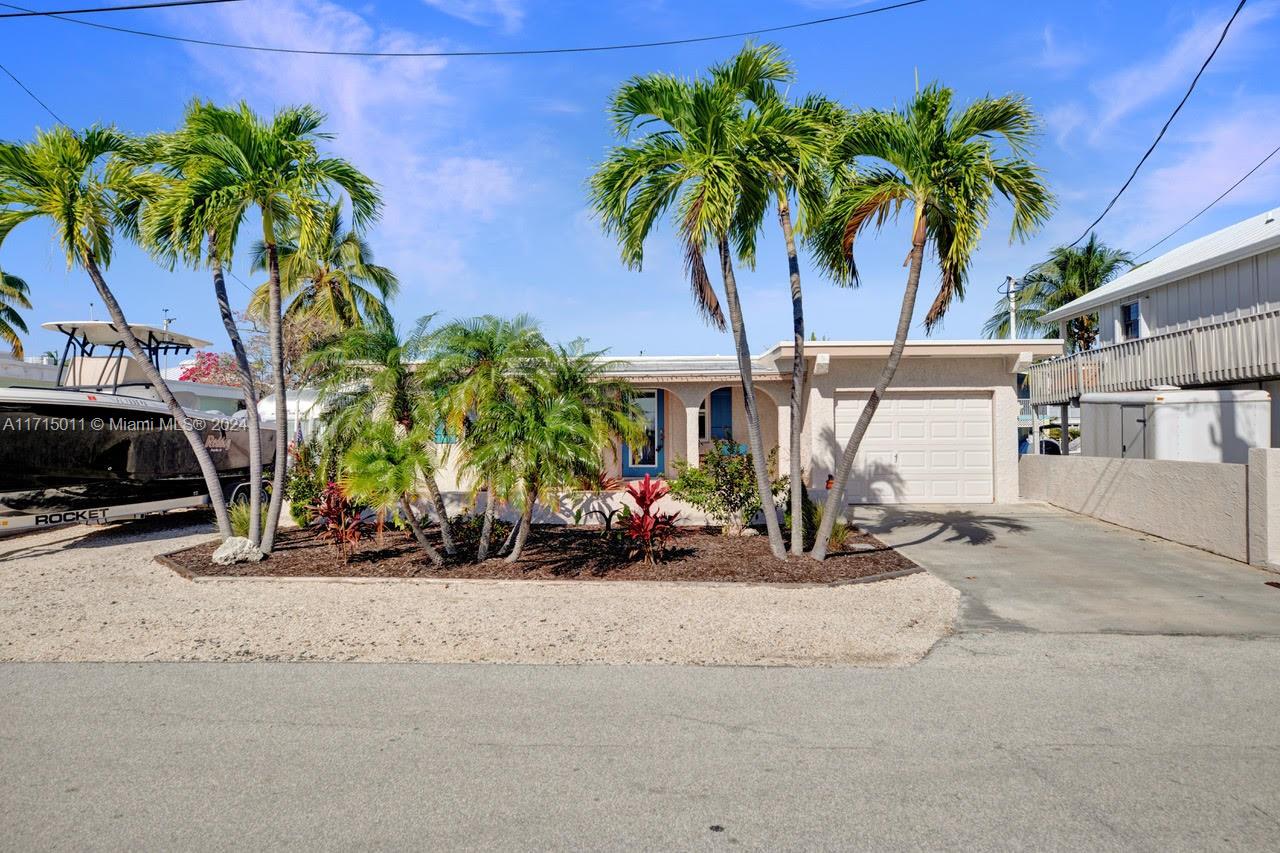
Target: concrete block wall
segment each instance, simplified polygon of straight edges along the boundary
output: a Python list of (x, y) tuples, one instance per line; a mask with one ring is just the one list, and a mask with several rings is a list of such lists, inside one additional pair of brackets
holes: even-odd
[(1280, 450), (1256, 449), (1250, 452), (1249, 464), (1211, 463), (1073, 456), (1023, 456), (1019, 464), (1020, 492), (1022, 499), (1042, 501), (1078, 513), (1280, 572)]

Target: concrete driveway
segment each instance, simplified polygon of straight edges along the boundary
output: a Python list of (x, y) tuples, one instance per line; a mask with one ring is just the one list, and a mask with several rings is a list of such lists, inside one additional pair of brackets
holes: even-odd
[(1265, 584), (1280, 581), (1280, 575), (1039, 503), (989, 506), (936, 506), (858, 507), (853, 513), (856, 522), (962, 592), (960, 631), (1014, 631), (1056, 633), (1104, 633), (1256, 637), (1280, 635), (1280, 589)]

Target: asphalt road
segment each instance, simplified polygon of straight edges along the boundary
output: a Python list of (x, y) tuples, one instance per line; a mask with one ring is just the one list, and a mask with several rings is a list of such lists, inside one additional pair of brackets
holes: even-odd
[(157, 849), (171, 850), (324, 849), (1137, 849), (1275, 850), (1280, 838), (1279, 640), (1212, 637), (1104, 636), (996, 632), (952, 637), (916, 667), (893, 670), (655, 667), (543, 667), (343, 664), (14, 664), (0, 667), (0, 849)]

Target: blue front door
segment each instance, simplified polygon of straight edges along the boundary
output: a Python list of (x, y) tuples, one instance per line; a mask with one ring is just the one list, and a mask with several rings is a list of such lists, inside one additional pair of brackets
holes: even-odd
[(645, 426), (645, 437), (644, 442), (633, 447), (624, 442), (622, 448), (622, 473), (624, 477), (642, 477), (646, 474), (657, 476), (664, 474), (664, 395), (660, 389), (643, 389), (637, 392), (634, 402), (640, 410)]
[(732, 440), (732, 391), (728, 388), (719, 388), (710, 394), (709, 429), (708, 438), (714, 440)]

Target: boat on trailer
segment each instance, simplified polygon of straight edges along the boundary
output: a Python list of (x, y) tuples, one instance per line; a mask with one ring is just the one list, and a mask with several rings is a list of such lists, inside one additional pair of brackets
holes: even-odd
[[(81, 522), (98, 522), (140, 514), (208, 503), (208, 490), (198, 463), (185, 434), (127, 349), (118, 329), (107, 321), (73, 321), (42, 324), (67, 338), (55, 387), (0, 387), (0, 532)], [(249, 471), (249, 434), (244, 411), (232, 414), (197, 409), (199, 384), (172, 380), (167, 383), (213, 458), (228, 498), (246, 490)], [(186, 355), (210, 343), (172, 330), (143, 325), (130, 326), (158, 371), (166, 357)], [(275, 452), (274, 428), (263, 428), (261, 444), (264, 468), (270, 470)]]

